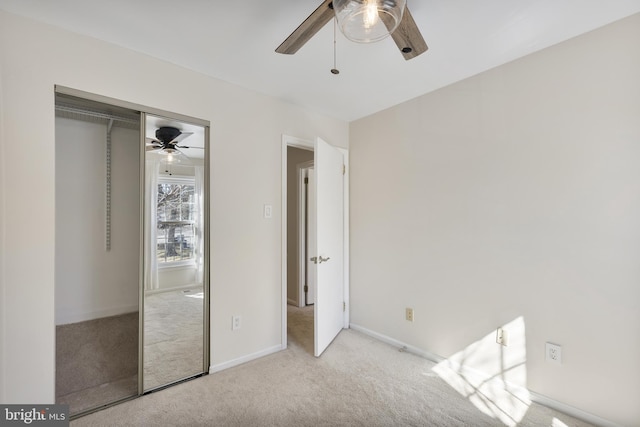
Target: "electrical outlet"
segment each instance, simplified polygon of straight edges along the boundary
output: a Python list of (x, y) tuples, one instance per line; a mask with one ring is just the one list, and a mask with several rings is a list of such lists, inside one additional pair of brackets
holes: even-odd
[(414, 320), (414, 312), (413, 308), (406, 308), (406, 311), (405, 316), (407, 321), (413, 322)]
[(504, 328), (498, 327), (496, 333), (496, 343), (505, 346), (507, 346), (507, 332)]
[(241, 328), (241, 316), (232, 316), (232, 330), (237, 330)]
[(561, 346), (547, 342), (545, 346), (545, 357), (546, 361), (552, 363), (560, 365), (562, 364), (562, 350)]

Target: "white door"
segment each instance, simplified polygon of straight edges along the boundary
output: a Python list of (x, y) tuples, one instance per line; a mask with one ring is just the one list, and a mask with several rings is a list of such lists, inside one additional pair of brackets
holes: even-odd
[(314, 318), (314, 352), (316, 357), (320, 356), (341, 330), (344, 324), (344, 256), (343, 251), (344, 237), (343, 172), (344, 163), (342, 154), (336, 149), (317, 137), (314, 146), (314, 158), (316, 205), (316, 223), (314, 228), (310, 230), (310, 234), (314, 234), (317, 248), (312, 256), (316, 258), (316, 288)]

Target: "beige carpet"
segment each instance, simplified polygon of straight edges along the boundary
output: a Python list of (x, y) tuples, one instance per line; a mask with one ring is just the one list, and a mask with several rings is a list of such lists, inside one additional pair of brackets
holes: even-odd
[(71, 415), (137, 394), (138, 360), (138, 312), (64, 325), (56, 325), (56, 403), (69, 405)]
[(331, 426), (494, 426), (514, 425), (530, 427), (551, 426), (585, 427), (590, 425), (536, 404), (530, 404), (523, 416), (511, 423), (504, 423), (498, 419), (505, 414), (490, 413), (488, 402), (481, 412), (468, 398), (460, 395), (433, 371), (435, 364), (415, 355), (402, 351), (352, 330), (344, 330), (320, 358), (312, 357), (313, 308), (300, 309), (289, 306), (289, 349), (215, 374), (174, 386), (81, 418), (72, 422), (73, 426)]
[[(138, 394), (138, 332), (139, 316), (137, 312), (56, 327), (56, 403), (68, 404), (72, 415), (103, 406)], [(165, 385), (203, 372), (203, 297), (201, 289), (190, 289), (153, 294), (146, 297), (145, 307), (144, 388), (150, 389)]]
[(202, 373), (205, 369), (203, 360), (203, 310), (204, 304), (202, 288), (185, 291), (181, 290), (153, 294), (145, 296), (144, 357), (144, 390), (151, 389)]

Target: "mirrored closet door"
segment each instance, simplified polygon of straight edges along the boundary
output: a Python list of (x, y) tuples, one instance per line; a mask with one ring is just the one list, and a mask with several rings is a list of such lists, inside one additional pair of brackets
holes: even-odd
[(205, 284), (206, 269), (205, 256), (207, 252), (205, 218), (207, 170), (207, 128), (193, 123), (145, 113), (144, 198), (144, 241), (143, 340), (144, 392), (203, 373), (209, 368), (205, 366), (206, 304), (208, 293)]
[(69, 404), (72, 418), (205, 373), (209, 364), (208, 184), (209, 180), (209, 122), (74, 90), (56, 87), (56, 262), (55, 288), (56, 338), (56, 403)]

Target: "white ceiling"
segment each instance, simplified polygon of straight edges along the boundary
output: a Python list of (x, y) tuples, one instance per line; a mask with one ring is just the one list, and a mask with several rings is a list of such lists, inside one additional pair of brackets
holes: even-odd
[(430, 49), (425, 54), (405, 62), (390, 37), (376, 44), (363, 45), (349, 42), (339, 33), (337, 42), (339, 75), (333, 75), (333, 23), (328, 24), (293, 56), (276, 54), (274, 50), (323, 0), (172, 0), (112, 0), (99, 2), (83, 0), (0, 0), (0, 9), (113, 43), (248, 88), (271, 95), (328, 115), (350, 121), (376, 112), (630, 15), (640, 12), (640, 0), (408, 0), (408, 5)]

